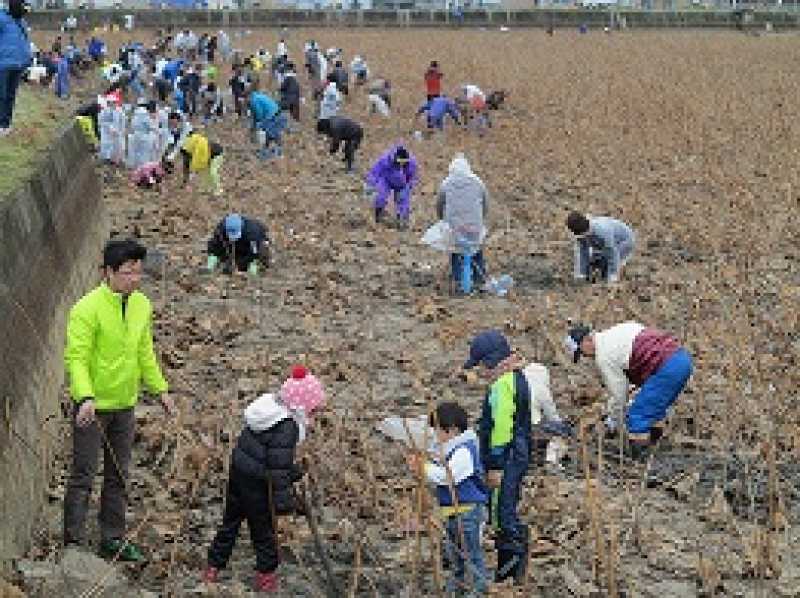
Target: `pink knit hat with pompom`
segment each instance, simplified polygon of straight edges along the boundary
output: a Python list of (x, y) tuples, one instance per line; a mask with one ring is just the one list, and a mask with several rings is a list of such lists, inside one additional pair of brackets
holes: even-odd
[(290, 377), (283, 384), (280, 391), (280, 398), (284, 405), (290, 409), (297, 410), (302, 410), (308, 415), (323, 405), (326, 400), (325, 393), (321, 382), (304, 367), (299, 364), (292, 368)]

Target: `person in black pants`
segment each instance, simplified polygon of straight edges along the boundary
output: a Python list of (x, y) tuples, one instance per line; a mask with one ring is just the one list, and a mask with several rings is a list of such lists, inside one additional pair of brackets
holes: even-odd
[(289, 111), (293, 119), (298, 123), (300, 119), (300, 101), (301, 91), (296, 76), (295, 67), (293, 63), (286, 64), (283, 80), (280, 89), (281, 96), (280, 101), (281, 109)]
[(290, 377), (283, 385), (278, 396), (265, 393), (245, 408), (245, 425), (232, 454), (223, 521), (208, 551), (208, 565), (202, 577), (206, 583), (216, 583), (220, 570), (226, 566), (232, 553), (242, 521), (246, 520), (256, 554), (256, 591), (276, 592), (278, 588), (277, 570), (279, 562), (274, 527), (274, 516), (296, 512), (299, 508), (291, 485), (302, 478), (303, 472), (294, 462), (296, 446), (305, 438), (306, 426), (312, 422), (312, 414), (325, 403), (325, 394), (321, 383), (302, 366), (294, 366)]
[(319, 119), (317, 126), (318, 133), (327, 135), (331, 138), (330, 153), (332, 156), (338, 152), (341, 142), (344, 142), (344, 160), (347, 172), (352, 172), (355, 153), (359, 147), (363, 137), (363, 128), (357, 122), (345, 117), (335, 116), (328, 119)]

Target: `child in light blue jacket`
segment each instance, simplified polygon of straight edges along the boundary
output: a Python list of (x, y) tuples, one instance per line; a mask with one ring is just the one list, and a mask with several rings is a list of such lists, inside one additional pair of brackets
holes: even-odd
[(608, 282), (618, 282), (623, 267), (630, 258), (635, 247), (636, 239), (633, 229), (623, 222), (609, 217), (593, 217), (572, 211), (567, 218), (567, 226), (576, 237), (575, 254), (575, 279), (590, 279), (593, 265), (600, 270), (603, 278)]

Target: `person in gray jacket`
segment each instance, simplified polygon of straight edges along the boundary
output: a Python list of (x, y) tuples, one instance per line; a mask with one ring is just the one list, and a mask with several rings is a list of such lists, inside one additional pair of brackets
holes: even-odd
[(453, 243), (457, 251), (451, 254), (451, 270), (453, 282), (460, 280), (463, 266), (463, 256), (467, 254), (472, 256), (472, 277), (476, 284), (482, 284), (485, 280), (485, 264), (481, 246), (486, 234), (485, 220), (488, 208), (488, 193), (482, 180), (472, 172), (469, 162), (463, 154), (457, 153), (451, 163), (448, 176), (443, 181), (438, 195), (437, 208), (438, 217), (449, 225), (452, 235)]
[(630, 258), (635, 248), (636, 238), (633, 229), (622, 221), (608, 217), (593, 217), (572, 211), (567, 218), (567, 226), (576, 237), (575, 254), (575, 279), (591, 280), (593, 270), (599, 270), (602, 278), (608, 282), (618, 282), (624, 266)]

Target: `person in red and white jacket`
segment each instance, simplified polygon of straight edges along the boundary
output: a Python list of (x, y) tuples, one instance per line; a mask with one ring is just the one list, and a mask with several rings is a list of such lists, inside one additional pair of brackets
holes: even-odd
[(668, 410), (685, 387), (693, 369), (691, 356), (671, 334), (633, 321), (628, 321), (611, 327), (603, 331), (593, 332), (587, 326), (579, 325), (572, 328), (565, 340), (565, 345), (576, 364), (582, 354), (594, 358), (610, 396), (607, 406), (606, 427), (611, 431), (616, 430), (619, 416), (628, 404), (628, 389), (630, 384), (639, 388), (625, 415), (629, 439), (632, 451), (642, 453), (641, 449), (657, 441), (661, 437)]

